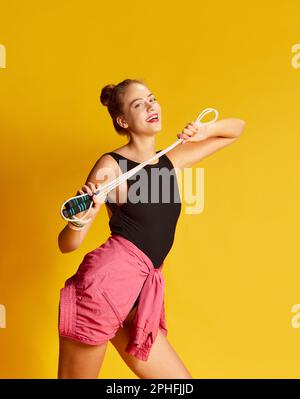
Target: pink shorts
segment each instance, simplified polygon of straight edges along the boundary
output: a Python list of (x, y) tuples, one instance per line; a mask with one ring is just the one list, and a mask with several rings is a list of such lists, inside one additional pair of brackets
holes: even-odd
[(85, 255), (76, 273), (65, 281), (65, 286), (60, 291), (59, 316), (59, 335), (71, 338), (89, 345), (100, 345), (114, 337), (131, 310), (136, 299), (140, 296), (133, 323), (133, 329), (131, 333), (131, 338), (125, 350), (134, 356), (142, 360), (147, 360), (159, 328), (167, 336), (164, 303), (164, 279), (161, 271), (163, 264), (158, 268), (154, 268), (153, 264), (148, 256), (134, 244), (120, 235), (113, 234), (102, 245)]

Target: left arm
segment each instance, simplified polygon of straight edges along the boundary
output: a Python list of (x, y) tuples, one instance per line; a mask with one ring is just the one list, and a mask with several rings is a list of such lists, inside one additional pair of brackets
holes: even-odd
[(243, 120), (235, 118), (226, 118), (208, 125), (196, 127), (194, 122), (189, 123), (182, 132), (183, 133), (177, 135), (178, 138), (184, 138), (183, 142), (167, 153), (167, 154), (174, 166), (180, 169), (194, 165), (204, 158), (212, 154), (218, 150), (236, 141), (241, 135), (245, 127), (245, 123)]

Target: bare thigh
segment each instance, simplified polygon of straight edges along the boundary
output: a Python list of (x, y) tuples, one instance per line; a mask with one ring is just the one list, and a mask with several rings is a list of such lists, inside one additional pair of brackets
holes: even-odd
[(59, 355), (58, 376), (59, 380), (64, 378), (71, 379), (96, 379), (100, 371), (104, 358), (107, 347), (108, 341), (101, 345), (95, 346), (82, 343), (65, 337), (59, 336)]
[(159, 330), (155, 341), (152, 347), (147, 361), (143, 361), (127, 353), (125, 349), (130, 338), (130, 333), (136, 309), (135, 307), (129, 314), (123, 324), (125, 326), (119, 329), (115, 337), (110, 340), (113, 345), (117, 350), (122, 358), (128, 366), (139, 378), (146, 379), (191, 379), (193, 378), (163, 333)]

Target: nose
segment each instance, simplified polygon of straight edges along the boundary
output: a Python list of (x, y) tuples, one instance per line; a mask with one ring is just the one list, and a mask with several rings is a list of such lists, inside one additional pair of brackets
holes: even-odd
[[(153, 102), (152, 104), (151, 102), (146, 100), (147, 106), (148, 109), (150, 106), (150, 109), (152, 105), (153, 106)], [(152, 107), (152, 108), (153, 108), (153, 107)]]

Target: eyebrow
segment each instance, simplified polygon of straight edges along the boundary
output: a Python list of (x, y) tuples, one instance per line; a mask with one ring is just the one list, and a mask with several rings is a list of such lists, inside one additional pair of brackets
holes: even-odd
[[(144, 98), (136, 98), (138, 99), (134, 99), (134, 100), (130, 102), (129, 107), (136, 101), (138, 100), (142, 100)], [(150, 93), (150, 95), (149, 93), (147, 97), (151, 96), (152, 95), (154, 94), (152, 93)]]

